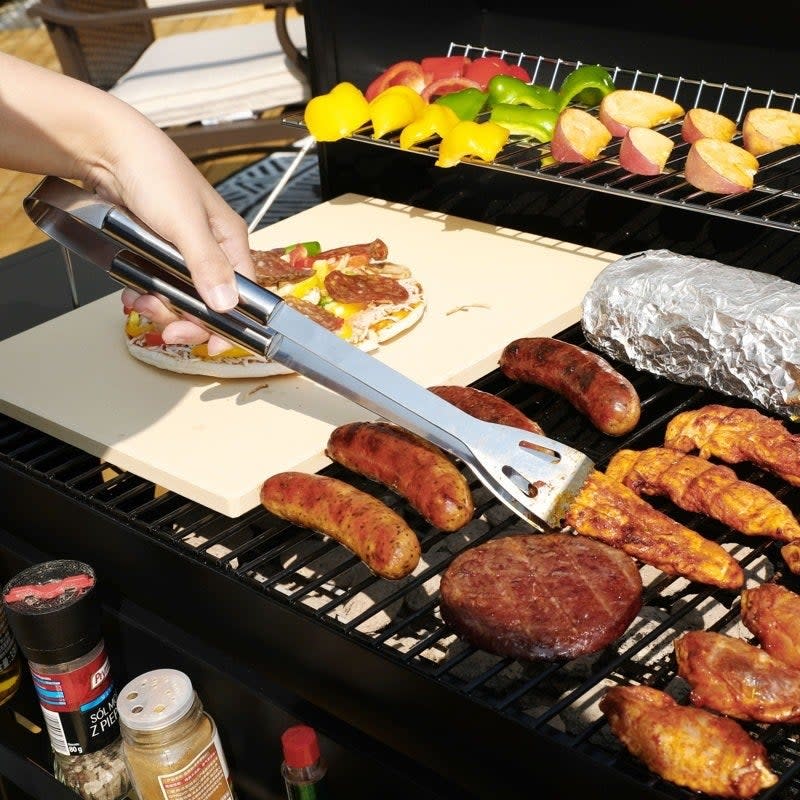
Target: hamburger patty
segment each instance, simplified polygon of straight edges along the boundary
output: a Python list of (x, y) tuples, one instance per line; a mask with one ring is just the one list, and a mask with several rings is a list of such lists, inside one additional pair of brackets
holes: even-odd
[(598, 541), (566, 533), (509, 535), (464, 551), (455, 558), (442, 576), (440, 608), (443, 620), (458, 634), (475, 646), (498, 655), (529, 660), (569, 659), (595, 652), (607, 646), (625, 631), (642, 606), (642, 581), (636, 564), (630, 556)]

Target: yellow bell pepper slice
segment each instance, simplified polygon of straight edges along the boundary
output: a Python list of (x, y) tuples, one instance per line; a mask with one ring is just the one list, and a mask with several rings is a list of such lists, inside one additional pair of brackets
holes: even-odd
[(402, 84), (389, 86), (373, 99), (373, 101), (381, 97), (399, 96), (405, 98), (414, 107), (415, 115), (418, 116), (426, 109), (428, 103), (417, 91), (406, 85)]
[(302, 298), (312, 290), (320, 288), (320, 279), (317, 273), (303, 280), (302, 280), (293, 286), (289, 293), (291, 295), (298, 298)]
[(457, 165), (464, 156), (474, 156), (486, 162), (492, 162), (508, 140), (510, 135), (507, 129), (490, 121), (479, 123), (472, 121), (460, 121), (443, 138), (439, 147), (439, 155), (435, 165), (441, 167), (451, 167)]
[(399, 130), (415, 120), (424, 110), (427, 103), (419, 94), (409, 87), (402, 85), (388, 87), (369, 102), (369, 111), (373, 126), (373, 138), (380, 138), (388, 133)]
[(152, 322), (146, 321), (141, 317), (139, 313), (135, 311), (131, 311), (128, 316), (125, 326), (125, 331), (128, 337), (135, 338), (145, 333), (156, 330), (156, 326)]
[(422, 112), (421, 116), (409, 124), (400, 132), (399, 143), (401, 149), (409, 149), (420, 142), (425, 141), (434, 137), (444, 138), (459, 122), (459, 118), (451, 108), (443, 105), (431, 104)]
[(207, 343), (192, 346), (191, 353), (194, 357), (215, 359), (234, 358), (239, 358), (253, 356), (252, 352), (237, 346), (233, 346), (222, 352), (211, 357), (208, 352), (208, 347)]
[(341, 82), (332, 88), (330, 92), (314, 97), (307, 103), (304, 113), (304, 122), (311, 135), (319, 142), (332, 142), (351, 135), (358, 129), (367, 123), (370, 117), (369, 104), (360, 89), (350, 82)]

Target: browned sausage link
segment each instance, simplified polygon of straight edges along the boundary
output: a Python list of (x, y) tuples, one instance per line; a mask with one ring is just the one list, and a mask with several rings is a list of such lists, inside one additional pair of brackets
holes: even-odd
[(371, 242), (365, 243), (347, 245), (323, 251), (316, 255), (313, 259), (326, 260), (330, 259), (334, 260), (346, 256), (365, 256), (371, 261), (384, 261), (388, 256), (388, 246), (380, 239), (376, 239)]
[(617, 436), (630, 432), (638, 423), (640, 416), (640, 400), (632, 384), (599, 355), (572, 344), (548, 337), (530, 337), (512, 341), (502, 352), (499, 364), (502, 371), (509, 378), (543, 386), (562, 395), (577, 409), (586, 415), (597, 428), (607, 434)]
[(373, 572), (387, 579), (399, 579), (411, 573), (418, 564), (420, 556), (420, 545), (415, 533), (399, 515), (378, 499), (340, 480), (321, 475), (290, 471), (273, 475), (262, 484), (260, 495), (262, 505), (276, 516), (333, 538), (359, 557)]
[(499, 396), (471, 387), (442, 385), (429, 387), (429, 390), (468, 414), (482, 420), (518, 428), (543, 435), (541, 427), (513, 405)]
[(330, 458), (355, 472), (385, 485), (403, 497), (430, 523), (441, 530), (454, 531), (464, 526), (474, 515), (474, 503), (468, 483), (456, 466), (445, 453), (419, 436), (393, 424), (382, 422), (355, 422), (340, 426), (332, 432), (327, 445), (326, 453)]
[(328, 273), (324, 279), (325, 289), (333, 300), (343, 303), (380, 303), (399, 304), (405, 302), (409, 298), (408, 290), (396, 280), (385, 276), (369, 274), (348, 274), (336, 269)]
[(314, 270), (310, 267), (300, 267), (292, 265), (289, 261), (285, 260), (273, 251), (250, 250), (253, 259), (256, 282), (265, 287), (275, 286), (282, 281), (297, 281), (314, 274)]

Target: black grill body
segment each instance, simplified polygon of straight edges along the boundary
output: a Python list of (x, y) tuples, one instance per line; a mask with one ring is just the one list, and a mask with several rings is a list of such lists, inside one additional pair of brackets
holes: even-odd
[[(378, 496), (407, 518), (422, 541), (424, 568), (398, 584), (377, 579), (344, 549), (308, 531), (288, 526), (258, 508), (234, 521), (128, 473), (118, 473), (90, 455), (5, 417), (0, 420), (0, 552), (5, 571), (42, 556), (85, 559), (105, 578), (110, 650), (118, 654), (120, 681), (153, 666), (186, 665), (219, 725), (244, 798), (280, 797), (278, 736), (281, 725), (296, 719), (317, 725), (331, 756), (333, 787), (347, 797), (496, 798), (506, 793), (558, 799), (605, 792), (619, 799), (697, 797), (653, 775), (620, 747), (596, 708), (604, 687), (640, 682), (681, 694), (670, 643), (682, 630), (701, 627), (742, 636), (737, 595), (644, 569), (644, 611), (619, 641), (595, 656), (567, 663), (528, 664), (493, 656), (466, 645), (449, 631), (438, 614), (438, 577), (462, 548), (515, 531), (522, 525), (473, 482), (481, 524), (456, 537), (433, 530), (396, 496), (336, 466), (324, 470)], [(645, 27), (631, 4), (569, 11), (496, 0), (407, 6), (389, 18), (386, 7), (364, 1), (305, 0), (315, 94), (345, 79), (363, 86), (393, 61), (443, 53), (454, 42), (582, 62), (594, 62), (741, 87), (768, 87), (791, 94), (794, 57), (791, 20), (755, 14), (744, 27), (724, 3), (671, 3), (658, 32)], [(319, 148), (323, 198), (353, 191), (623, 254), (658, 246), (800, 281), (798, 240), (792, 226), (714, 210), (694, 197), (687, 206), (664, 204), (639, 193), (605, 192), (603, 182), (544, 178), (523, 167), (498, 170), (470, 164), (438, 170), (428, 154), (407, 153), (358, 137)], [(511, 401), (542, 425), (549, 435), (586, 452), (602, 469), (616, 450), (660, 445), (668, 419), (685, 409), (730, 399), (614, 364), (634, 383), (643, 401), (642, 421), (633, 434), (620, 440), (603, 436), (562, 399), (491, 372), (474, 385)], [(786, 572), (776, 543), (737, 534), (710, 520), (653, 500), (654, 505), (702, 534), (731, 548), (753, 583), (773, 579), (797, 591), (798, 579)], [(750, 725), (748, 731), (764, 743), (781, 782), (762, 796), (786, 800), (800, 796), (796, 731), (790, 727)], [(0, 768), (32, 788), (43, 777), (24, 768), (26, 746), (47, 770), (41, 746), (1, 739)], [(763, 485), (800, 514), (800, 491), (743, 464), (738, 476)], [(559, 337), (586, 346), (577, 324)], [(790, 173), (781, 191), (794, 203)], [(36, 797), (57, 797), (36, 788)]]

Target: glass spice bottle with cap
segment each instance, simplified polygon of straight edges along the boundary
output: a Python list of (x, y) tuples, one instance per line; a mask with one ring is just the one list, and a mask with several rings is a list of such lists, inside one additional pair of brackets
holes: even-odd
[(140, 800), (235, 800), (228, 767), (214, 720), (205, 710), (188, 676), (179, 670), (165, 668), (150, 671), (132, 680), (121, 689), (119, 700), (120, 725), (123, 739), (123, 753)]
[(101, 629), (101, 607), (95, 592), (96, 577), (93, 569), (85, 563), (72, 560), (54, 560), (35, 565), (18, 573), (2, 588), (3, 607), (18, 646), (27, 659), (54, 755), (54, 775), (85, 800), (120, 800), (133, 797), (130, 778), (122, 753), (115, 690)]

